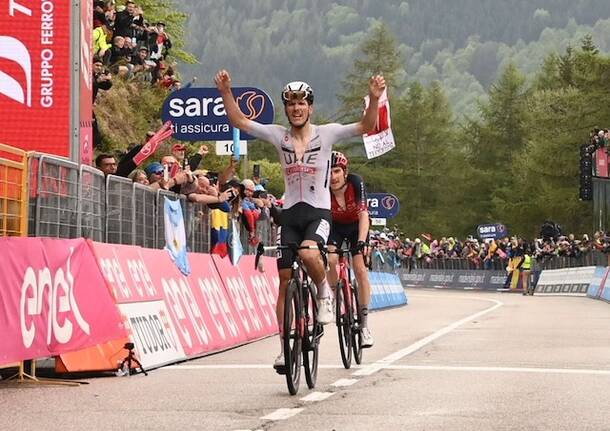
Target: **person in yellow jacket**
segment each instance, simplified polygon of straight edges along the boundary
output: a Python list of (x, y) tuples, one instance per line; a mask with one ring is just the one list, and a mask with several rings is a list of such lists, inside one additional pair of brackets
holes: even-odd
[(111, 33), (106, 25), (102, 25), (93, 29), (93, 55), (99, 57), (103, 59), (112, 46), (108, 41), (107, 36)]
[(524, 244), (524, 254), (522, 263), (520, 269), (521, 277), (522, 281), (523, 295), (533, 295), (533, 288), (530, 288), (530, 277), (533, 263), (533, 259), (531, 255), (531, 250), (528, 244)]

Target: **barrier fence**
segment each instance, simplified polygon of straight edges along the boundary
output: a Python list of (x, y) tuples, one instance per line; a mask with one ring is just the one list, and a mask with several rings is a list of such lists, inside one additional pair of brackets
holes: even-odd
[[(27, 176), (29, 171), (29, 222), (24, 229), (30, 236), (62, 238), (66, 239), (82, 237), (102, 242), (161, 249), (165, 246), (164, 199), (180, 200), (183, 211), (188, 249), (193, 252), (210, 252), (210, 212), (206, 205), (187, 201), (186, 196), (163, 190), (155, 190), (127, 179), (111, 175), (104, 177), (102, 172), (94, 168), (77, 164), (62, 158), (32, 152), (23, 174)], [(257, 224), (258, 237), (267, 245), (275, 242), (274, 230), (268, 219)], [(242, 246), (245, 253), (253, 253), (253, 248), (248, 246), (246, 229), (241, 229)], [(27, 185), (24, 189), (27, 197)]]
[(9, 146), (4, 144), (0, 144), (0, 236), (26, 236), (28, 223), (27, 217), (28, 195), (28, 160), (26, 152)]
[[(498, 271), (504, 271), (509, 262), (509, 258), (503, 259), (496, 257), (488, 262), (475, 262), (471, 259), (459, 258), (435, 258), (425, 259), (409, 258), (401, 260), (398, 264), (393, 264), (396, 268), (400, 267), (409, 270), (419, 269), (440, 270), (473, 271), (485, 270)], [(579, 267), (596, 266), (605, 266), (609, 265), (609, 259), (607, 254), (596, 250), (592, 250), (581, 253), (579, 256), (561, 256), (553, 255), (541, 256), (534, 259), (533, 263), (536, 269), (544, 270)], [(382, 253), (384, 260), (382, 264), (380, 259), (374, 259), (373, 263), (379, 267), (387, 267), (397, 260), (386, 253)]]

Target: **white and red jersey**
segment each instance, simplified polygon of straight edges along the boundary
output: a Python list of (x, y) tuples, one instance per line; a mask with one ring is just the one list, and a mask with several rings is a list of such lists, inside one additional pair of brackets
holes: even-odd
[(359, 135), (359, 129), (356, 123), (345, 125), (335, 123), (317, 126), (312, 124), (312, 136), (301, 159), (297, 160), (294, 148), (292, 136), (289, 129), (280, 125), (265, 125), (251, 121), (248, 133), (273, 144), (277, 150), (284, 175), (285, 191), (284, 209), (288, 209), (297, 203), (304, 202), (316, 208), (329, 210), (331, 206), (329, 189), (330, 175), (330, 162), (332, 147), (337, 141)]

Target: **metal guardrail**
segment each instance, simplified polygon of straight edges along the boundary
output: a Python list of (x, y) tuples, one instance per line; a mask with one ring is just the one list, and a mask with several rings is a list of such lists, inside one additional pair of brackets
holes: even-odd
[(26, 236), (28, 232), (28, 165), (27, 152), (4, 144), (0, 144), (0, 236)]

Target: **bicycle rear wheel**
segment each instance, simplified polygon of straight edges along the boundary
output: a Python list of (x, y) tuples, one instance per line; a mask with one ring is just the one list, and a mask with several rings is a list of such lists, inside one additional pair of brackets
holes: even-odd
[(302, 320), (299, 290), (300, 286), (296, 280), (291, 279), (287, 287), (284, 312), (283, 335), (285, 366), (285, 375), (288, 388), (290, 394), (294, 395), (298, 392), (300, 380), (300, 373), (302, 358), (301, 342), (302, 328)]
[(352, 338), (352, 346), (354, 357), (354, 359), (357, 364), (361, 364), (362, 360), (362, 331), (360, 318), (359, 313), (359, 309), (358, 288), (356, 280), (353, 280), (351, 292), (352, 298), (352, 330), (351, 334)]
[(305, 322), (304, 329), (303, 344), (303, 363), (305, 371), (305, 375), (308, 388), (313, 389), (316, 383), (318, 370), (319, 350), (319, 340), (323, 333), (322, 325), (317, 322), (317, 309), (314, 288), (309, 284), (307, 289), (303, 289), (304, 321)]
[(345, 294), (345, 281), (340, 279), (335, 290), (336, 306), (336, 321), (341, 357), (343, 365), (347, 369), (351, 368), (352, 356), (352, 310), (349, 303), (349, 299)]

